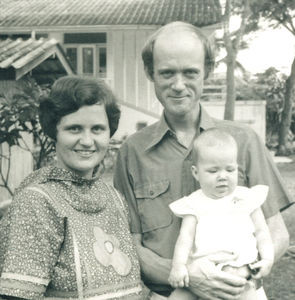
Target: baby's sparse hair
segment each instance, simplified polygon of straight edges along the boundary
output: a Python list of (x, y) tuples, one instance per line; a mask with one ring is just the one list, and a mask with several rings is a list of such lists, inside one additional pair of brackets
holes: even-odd
[(195, 140), (193, 144), (192, 154), (194, 163), (196, 164), (201, 154), (202, 148), (207, 147), (219, 147), (221, 152), (224, 147), (228, 147), (230, 146), (236, 148), (236, 151), (238, 148), (235, 139), (232, 137), (233, 136), (224, 130), (219, 128), (210, 128), (210, 129), (203, 131)]

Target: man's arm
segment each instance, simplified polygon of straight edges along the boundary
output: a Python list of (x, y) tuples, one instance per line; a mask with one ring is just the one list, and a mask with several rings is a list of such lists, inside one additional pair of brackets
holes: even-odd
[(244, 161), (246, 162), (246, 174), (247, 180), (246, 185), (250, 187), (260, 184), (268, 186), (269, 188), (268, 196), (262, 207), (273, 241), (275, 254), (275, 262), (284, 254), (288, 247), (289, 243), (289, 235), (283, 219), (279, 210), (288, 207), (293, 201), (285, 185), (282, 177), (268, 150), (257, 134), (253, 130), (252, 132), (249, 136), (247, 146), (242, 149), (238, 149), (242, 152), (246, 152)]
[[(204, 299), (216, 300), (225, 299), (231, 300), (238, 299), (243, 291), (246, 283), (246, 279), (221, 271), (216, 268), (216, 264), (228, 261), (235, 258), (232, 254), (226, 253), (217, 253), (219, 254), (211, 255), (195, 260), (193, 264), (187, 266), (190, 274), (190, 288), (192, 292)], [(144, 247), (141, 240), (142, 239), (141, 234), (133, 234), (133, 238), (136, 246), (140, 262), (141, 270), (147, 279), (151, 282), (158, 284), (168, 284), (168, 278), (172, 264), (172, 260), (163, 258), (159, 256), (149, 249)]]
[(163, 284), (168, 285), (168, 279), (172, 264), (172, 260), (164, 258), (159, 256), (155, 253), (142, 245), (142, 238), (141, 234), (133, 234), (133, 238), (137, 251), (139, 259), (141, 270), (145, 277), (151, 282), (157, 284)]

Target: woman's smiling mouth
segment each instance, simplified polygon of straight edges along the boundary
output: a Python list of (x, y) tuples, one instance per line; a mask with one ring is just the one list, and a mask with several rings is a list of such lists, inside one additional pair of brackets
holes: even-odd
[(89, 157), (97, 151), (95, 150), (75, 150), (73, 151), (83, 157)]

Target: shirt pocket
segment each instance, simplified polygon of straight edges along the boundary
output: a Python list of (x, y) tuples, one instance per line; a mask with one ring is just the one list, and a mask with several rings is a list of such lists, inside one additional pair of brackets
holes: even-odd
[(149, 182), (142, 185), (138, 186), (134, 189), (135, 196), (137, 200), (138, 209), (140, 217), (142, 229), (142, 233), (143, 233), (169, 226), (172, 222), (172, 212), (168, 206), (170, 200), (169, 187), (170, 183), (169, 180), (163, 180), (158, 182), (154, 183)]

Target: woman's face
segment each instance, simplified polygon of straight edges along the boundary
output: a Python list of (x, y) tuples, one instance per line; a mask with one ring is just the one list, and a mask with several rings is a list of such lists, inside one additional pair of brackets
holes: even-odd
[(110, 131), (104, 104), (84, 105), (77, 111), (62, 117), (60, 121), (57, 125), (56, 146), (57, 161), (59, 166), (65, 169), (73, 171), (79, 175), (88, 179), (92, 177), (94, 167), (101, 163), (106, 153), (110, 138)]

